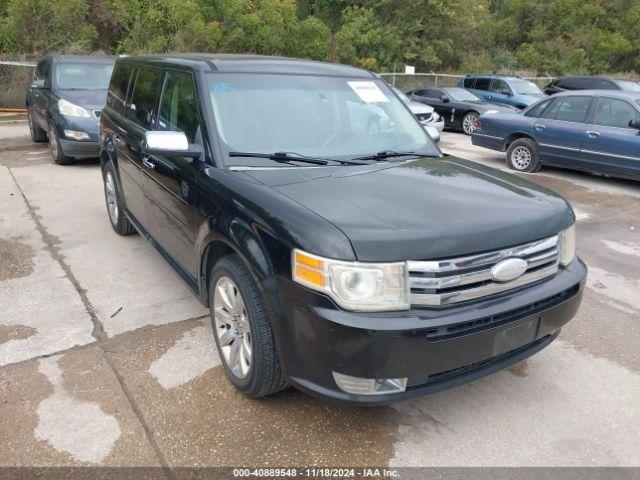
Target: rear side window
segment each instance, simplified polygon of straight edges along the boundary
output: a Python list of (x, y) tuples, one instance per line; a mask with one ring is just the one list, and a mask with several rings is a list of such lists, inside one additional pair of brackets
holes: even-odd
[(544, 118), (580, 123), (584, 123), (586, 118), (586, 114), (591, 101), (590, 97), (581, 96), (557, 98), (548, 110), (544, 111)]
[(599, 98), (597, 101), (593, 119), (593, 123), (598, 125), (622, 128), (628, 128), (631, 120), (636, 120), (640, 118), (637, 110), (629, 103), (621, 99), (609, 98)]
[(491, 79), (487, 78), (478, 78), (476, 81), (474, 88), (480, 90), (489, 90)]
[(158, 70), (144, 69), (139, 69), (134, 84), (130, 102), (125, 109), (125, 115), (132, 120), (144, 128), (149, 130), (154, 128), (154, 111), (162, 83), (163, 72)]
[(116, 64), (112, 76), (109, 87), (106, 104), (111, 108), (119, 113), (122, 113), (124, 109), (124, 105), (128, 88), (131, 71), (131, 67), (121, 64)]
[(158, 130), (173, 131), (181, 131), (185, 133), (190, 143), (194, 143), (199, 133), (200, 124), (198, 114), (198, 109), (193, 79), (191, 73), (177, 72), (168, 72), (166, 78), (159, 111), (158, 126)]
[(463, 84), (464, 88), (473, 88), (474, 82), (475, 82), (475, 78), (465, 78)]
[(541, 102), (536, 105), (529, 110), (525, 113), (525, 116), (537, 118), (541, 116), (546, 107), (550, 104), (551, 100), (552, 99), (548, 99)]

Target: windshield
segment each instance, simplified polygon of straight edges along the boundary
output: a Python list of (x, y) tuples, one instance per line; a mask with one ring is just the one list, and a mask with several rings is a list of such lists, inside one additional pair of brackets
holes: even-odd
[(630, 81), (618, 81), (620, 80), (616, 81), (616, 82), (621, 89), (625, 91), (636, 92), (640, 92), (640, 84)]
[(525, 80), (510, 80), (509, 83), (510, 85), (517, 94), (521, 94), (528, 95), (526, 94), (535, 95), (539, 95), (544, 94), (537, 85), (529, 81)]
[[(438, 150), (417, 121), (383, 81), (307, 75), (247, 74), (211, 74), (208, 78), (209, 95), (218, 132), (228, 151), (261, 153), (288, 152), (310, 157), (347, 159), (389, 150), (437, 155)], [(277, 166), (275, 162), (255, 158), (229, 157), (226, 164), (251, 166), (262, 165)]]
[(445, 90), (453, 99), (455, 101), (463, 102), (467, 101), (474, 102), (481, 101), (481, 99), (474, 94), (464, 89), (460, 88), (449, 88)]
[(58, 64), (55, 69), (55, 84), (58, 89), (107, 90), (110, 81), (111, 73), (114, 67), (114, 63), (92, 63), (84, 62), (82, 63), (66, 63)]

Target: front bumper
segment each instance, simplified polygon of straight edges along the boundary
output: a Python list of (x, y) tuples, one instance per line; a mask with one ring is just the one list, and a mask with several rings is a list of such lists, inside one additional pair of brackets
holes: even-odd
[[(58, 114), (54, 118), (54, 122), (60, 141), (60, 146), (65, 155), (77, 158), (86, 158), (99, 157), (100, 152), (98, 120), (95, 118), (73, 117), (68, 117)], [(90, 136), (85, 140), (78, 140), (66, 137), (65, 130), (69, 130), (85, 132)]]
[[(274, 325), (282, 365), (291, 383), (298, 388), (316, 396), (343, 402), (375, 405), (415, 397), (461, 384), (503, 369), (539, 351), (556, 338), (562, 326), (573, 317), (579, 306), (586, 276), (586, 266), (577, 258), (568, 268), (561, 269), (553, 278), (508, 294), (461, 306), (444, 309), (413, 309), (408, 312), (370, 314), (347, 312), (338, 309), (328, 298), (299, 286), (284, 278), (279, 279), (287, 311)], [(345, 392), (337, 386), (332, 372), (359, 378), (378, 379), (407, 378), (407, 386), (404, 392), (379, 395), (358, 395)]]

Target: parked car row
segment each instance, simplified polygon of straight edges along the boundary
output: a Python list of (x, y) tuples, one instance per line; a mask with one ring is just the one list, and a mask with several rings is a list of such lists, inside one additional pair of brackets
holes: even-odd
[[(99, 152), (108, 221), (118, 235), (141, 233), (210, 310), (215, 344), (230, 382), (243, 393), (259, 398), (291, 385), (322, 398), (365, 404), (378, 404), (423, 395), (481, 377), (519, 362), (550, 344), (575, 313), (581, 301), (586, 275), (586, 265), (575, 255), (575, 217), (568, 203), (556, 194), (523, 179), (442, 154), (426, 131), (441, 128), (448, 117), (464, 124), (462, 113), (443, 110), (443, 115), (395, 92), (377, 75), (354, 67), (300, 60), (252, 56), (187, 54), (117, 58), (104, 107), (67, 96), (68, 84), (55, 77), (63, 59), (41, 68), (44, 84), (33, 87), (49, 99), (35, 121), (36, 104), (30, 91), (28, 99), (35, 135), (47, 115), (63, 117), (52, 134), (67, 135), (67, 129), (92, 133), (73, 122), (93, 110), (99, 111)], [(444, 92), (452, 105), (471, 103), (481, 118), (498, 109), (454, 90)]]
[[(634, 82), (603, 77), (565, 77), (552, 81), (545, 90), (555, 95), (548, 97), (535, 84), (516, 77), (486, 76), (468, 76), (460, 80), (460, 86), (455, 88), (424, 87), (407, 92), (411, 100), (432, 106), (445, 119), (445, 126), (472, 135), (472, 144), (507, 152), (507, 163), (511, 169), (526, 172), (535, 172), (544, 164), (587, 171), (594, 173), (636, 179), (640, 179), (640, 85)], [(590, 86), (598, 89), (584, 90)]]
[(478, 122), (478, 129), (473, 133), (472, 140), (474, 145), (507, 152), (507, 163), (512, 169), (527, 172), (535, 172), (544, 164), (554, 165), (608, 175), (640, 179), (640, 91), (635, 93), (612, 90), (587, 90), (583, 91), (559, 93), (532, 106), (521, 113), (481, 116)]

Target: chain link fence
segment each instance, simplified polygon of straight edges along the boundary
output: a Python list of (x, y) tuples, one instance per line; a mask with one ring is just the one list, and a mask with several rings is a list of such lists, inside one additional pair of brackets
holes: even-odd
[[(380, 74), (386, 82), (395, 86), (403, 91), (407, 91), (423, 87), (453, 87), (457, 86), (460, 79), (465, 77), (465, 75), (434, 73), (417, 73), (413, 74), (399, 73), (382, 73)], [(524, 79), (529, 80), (537, 84), (541, 88), (547, 85), (554, 77), (521, 77)]]
[(27, 90), (32, 80), (36, 63), (24, 62), (0, 61), (0, 112), (18, 112), (25, 109), (25, 99)]

